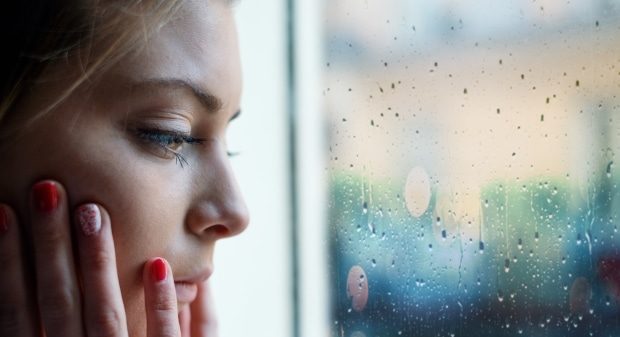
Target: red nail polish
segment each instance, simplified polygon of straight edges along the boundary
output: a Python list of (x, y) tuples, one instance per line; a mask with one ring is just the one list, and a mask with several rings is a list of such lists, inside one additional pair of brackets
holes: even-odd
[(35, 206), (40, 213), (49, 214), (57, 208), (59, 201), (59, 197), (57, 187), (55, 183), (47, 181), (45, 181), (36, 184), (33, 188)]
[(162, 258), (156, 258), (158, 259), (154, 260), (151, 266), (151, 272), (153, 277), (157, 282), (161, 282), (162, 281), (166, 278), (167, 272), (166, 264)]
[(0, 206), (0, 234), (3, 234), (8, 231), (8, 216), (4, 206)]

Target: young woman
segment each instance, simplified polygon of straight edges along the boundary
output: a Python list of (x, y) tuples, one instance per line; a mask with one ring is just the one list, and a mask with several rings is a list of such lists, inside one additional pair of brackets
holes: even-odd
[(73, 0), (28, 0), (0, 12), (3, 38), (0, 119), (0, 322), (0, 336), (196, 336), (213, 336), (207, 281), (213, 271), (212, 260), (215, 241), (241, 233), (248, 224), (247, 210), (232, 175), (225, 140), (226, 127), (240, 112), (241, 77), (236, 32), (230, 6), (227, 0)]

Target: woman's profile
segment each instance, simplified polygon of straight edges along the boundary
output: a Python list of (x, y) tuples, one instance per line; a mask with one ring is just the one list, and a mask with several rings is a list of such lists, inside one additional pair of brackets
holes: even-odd
[(39, 1), (31, 0), (13, 4), (0, 14), (5, 37), (0, 87), (0, 258), (0, 336), (214, 336), (207, 281), (213, 271), (212, 258), (216, 241), (242, 232), (248, 224), (247, 210), (232, 173), (226, 143), (226, 126), (240, 114), (241, 77), (237, 37), (229, 0), (141, 0), (123, 1), (109, 0)]

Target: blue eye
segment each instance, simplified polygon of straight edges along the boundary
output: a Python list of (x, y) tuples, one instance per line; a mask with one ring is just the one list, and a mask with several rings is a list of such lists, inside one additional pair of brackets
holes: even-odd
[(167, 157), (173, 156), (181, 167), (188, 163), (184, 156), (180, 153), (184, 144), (203, 144), (206, 139), (196, 138), (181, 132), (157, 129), (146, 129), (140, 128), (136, 130), (136, 135), (142, 140), (150, 144), (155, 146), (164, 151), (163, 155)]

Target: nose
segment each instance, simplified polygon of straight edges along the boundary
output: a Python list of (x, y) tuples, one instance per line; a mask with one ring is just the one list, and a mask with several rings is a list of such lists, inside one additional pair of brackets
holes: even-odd
[(225, 151), (213, 151), (219, 152), (208, 160), (203, 168), (196, 171), (194, 175), (195, 179), (194, 184), (196, 188), (195, 197), (186, 215), (186, 225), (191, 232), (198, 236), (213, 239), (224, 238), (240, 234), (247, 228), (249, 221), (249, 216), (247, 207), (242, 196), (231, 168)]

